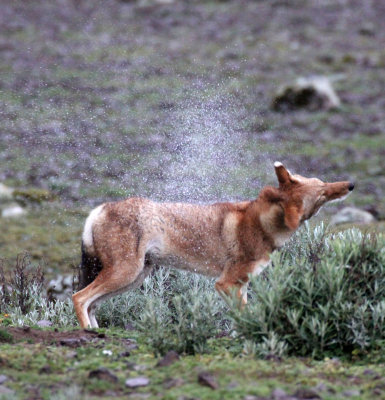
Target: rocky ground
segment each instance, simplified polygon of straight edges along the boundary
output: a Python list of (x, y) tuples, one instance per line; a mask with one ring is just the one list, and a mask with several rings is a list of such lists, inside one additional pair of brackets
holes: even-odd
[(269, 400), (332, 399), (366, 399), (383, 398), (385, 384), (383, 364), (378, 364), (375, 359), (365, 365), (343, 361), (333, 358), (318, 361), (292, 358), (285, 359), (256, 360), (247, 355), (235, 357), (231, 354), (236, 348), (229, 338), (218, 339), (211, 344), (219, 350), (212, 354), (180, 357), (172, 351), (163, 357), (156, 358), (150, 354), (142, 338), (131, 331), (111, 330), (95, 332), (82, 330), (62, 332), (36, 330), (28, 327), (16, 328), (0, 328), (0, 344), (2, 351), (0, 359), (1, 370), (0, 379), (0, 397), (30, 399), (92, 399), (97, 398), (162, 399), (219, 399)]

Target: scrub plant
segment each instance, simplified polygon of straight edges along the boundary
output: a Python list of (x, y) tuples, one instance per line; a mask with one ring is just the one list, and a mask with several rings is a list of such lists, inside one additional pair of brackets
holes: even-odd
[(33, 307), (36, 293), (42, 292), (44, 284), (44, 275), (40, 266), (35, 267), (31, 263), (29, 256), (26, 254), (19, 254), (16, 260), (11, 277), (6, 279), (3, 266), (4, 260), (0, 266), (0, 310), (4, 312), (8, 312), (12, 309), (19, 308), (21, 313), (24, 314), (28, 313)]
[(12, 275), (7, 279), (4, 273), (4, 269), (2, 264), (0, 264), (0, 312), (9, 315), (6, 322), (16, 326), (25, 325), (36, 325), (38, 321), (43, 320), (49, 321), (56, 326), (70, 326), (75, 324), (76, 320), (73, 309), (72, 302), (68, 299), (64, 301), (49, 302), (47, 298), (44, 286), (44, 276), (43, 269), (39, 266), (33, 265), (28, 255), (24, 253), (18, 256), (14, 265)]
[(268, 352), (280, 356), (285, 353), (295, 355), (310, 355), (314, 357), (322, 357), (328, 354), (349, 354), (378, 347), (385, 339), (385, 236), (376, 236), (362, 233), (356, 229), (336, 234), (327, 234), (322, 226), (312, 231), (307, 227), (296, 235), (287, 249), (272, 255), (272, 265), (267, 269), (262, 277), (253, 278), (250, 290), (250, 302), (243, 310), (239, 310), (234, 303), (230, 313), (235, 323), (235, 328), (239, 336), (248, 341), (255, 343), (255, 352), (265, 356)]
[(141, 288), (127, 293), (119, 297), (111, 299), (102, 306), (98, 318), (105, 324), (111, 323), (121, 326), (129, 322), (137, 329), (146, 334), (147, 341), (152, 347), (155, 354), (163, 354), (170, 350), (191, 354), (200, 353), (207, 351), (207, 341), (223, 331), (229, 332), (230, 322), (226, 315), (226, 305), (213, 289), (213, 280), (198, 275), (170, 269), (159, 268), (151, 277), (147, 278)]

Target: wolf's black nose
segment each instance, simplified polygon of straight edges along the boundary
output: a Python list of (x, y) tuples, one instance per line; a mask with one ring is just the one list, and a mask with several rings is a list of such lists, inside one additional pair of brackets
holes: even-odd
[(353, 182), (350, 182), (349, 187), (348, 186), (349, 191), (352, 191), (354, 189), (355, 185)]

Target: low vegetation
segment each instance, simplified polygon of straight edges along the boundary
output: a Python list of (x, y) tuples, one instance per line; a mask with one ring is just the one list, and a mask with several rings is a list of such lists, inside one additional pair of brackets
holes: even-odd
[[(385, 239), (383, 235), (368, 235), (354, 229), (339, 233), (328, 233), (322, 225), (311, 230), (307, 225), (293, 239), (289, 246), (273, 255), (272, 263), (259, 278), (253, 279), (249, 292), (249, 305), (240, 311), (235, 305), (230, 307), (215, 293), (211, 279), (185, 272), (160, 268), (147, 278), (141, 288), (106, 301), (97, 314), (102, 327), (97, 331), (100, 339), (88, 340), (74, 331), (75, 338), (54, 341), (55, 335), (65, 334), (76, 325), (71, 301), (48, 302), (42, 291), (43, 278), (39, 268), (24, 255), (18, 258), (13, 276), (7, 278), (1, 273), (0, 306), (0, 336), (1, 362), (7, 376), (12, 376), (10, 386), (22, 399), (27, 382), (32, 382), (41, 371), (45, 371), (38, 388), (41, 398), (65, 397), (68, 390), (76, 392), (77, 398), (91, 398), (95, 395), (106, 396), (113, 390), (117, 397), (130, 394), (135, 398), (144, 392), (150, 399), (165, 393), (172, 399), (180, 398), (185, 392), (202, 399), (242, 398), (247, 395), (272, 396), (277, 387), (300, 398), (301, 390), (309, 390), (326, 399), (345, 393), (347, 384), (352, 387), (351, 398), (370, 399), (374, 392), (382, 396), (385, 385), (381, 378), (385, 335), (384, 320)], [(150, 384), (132, 391), (125, 387), (124, 378), (142, 376), (150, 378)], [(164, 368), (154, 368), (160, 357), (166, 356), (171, 349), (181, 355)], [(73, 379), (73, 387), (64, 389), (64, 381), (68, 373)], [(200, 371), (209, 374), (209, 384), (199, 377)], [(29, 326), (21, 336), (14, 326)], [(38, 336), (40, 331), (44, 345), (33, 344)], [(89, 373), (103, 366), (109, 371)], [(40, 328), (48, 323), (52, 324), (50, 328)], [(57, 385), (49, 388), (53, 378)], [(20, 372), (26, 368), (30, 369), (28, 374)], [(210, 381), (217, 389), (210, 388)], [(67, 349), (75, 346), (75, 352)], [(24, 338), (29, 344), (19, 341)], [(110, 373), (117, 378), (108, 378)], [(292, 356), (309, 357), (300, 359)]]
[(273, 354), (279, 356), (284, 354), (299, 355), (309, 355), (320, 358), (330, 355), (349, 356), (373, 349), (381, 348), (385, 339), (385, 244), (383, 236), (366, 235), (355, 229), (337, 234), (324, 236), (321, 229), (316, 229), (312, 234), (310, 230), (304, 230), (295, 240), (290, 250), (274, 255), (272, 266), (262, 279), (253, 279), (249, 306), (240, 312), (234, 307), (231, 314), (235, 322), (235, 329), (242, 337), (253, 342), (255, 346), (254, 350), (262, 355)]
[[(364, 234), (357, 229), (331, 234), (322, 225), (313, 230), (306, 226), (292, 240), (291, 245), (273, 255), (272, 263), (262, 275), (253, 279), (249, 292), (249, 305), (241, 310), (234, 304), (229, 309), (213, 289), (213, 281), (205, 277), (177, 270), (159, 269), (146, 279), (141, 288), (106, 301), (97, 314), (101, 326), (123, 328), (130, 326), (145, 335), (145, 340), (156, 355), (172, 350), (187, 354), (210, 352), (208, 341), (219, 336), (233, 337), (258, 356), (272, 355), (281, 357), (288, 354), (321, 358), (332, 354), (347, 357), (369, 350), (380, 348), (385, 340), (385, 241), (383, 235)], [(71, 302), (48, 302), (42, 291), (43, 277), (39, 267), (33, 267), (26, 256), (20, 256), (9, 282), (2, 276), (0, 310), (10, 315), (11, 325), (35, 325), (40, 320), (47, 320), (60, 327), (74, 326), (75, 321)]]

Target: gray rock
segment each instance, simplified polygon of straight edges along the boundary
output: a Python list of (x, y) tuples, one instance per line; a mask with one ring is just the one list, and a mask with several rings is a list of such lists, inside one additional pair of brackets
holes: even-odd
[(328, 389), (327, 385), (321, 382), (319, 383), (315, 386), (312, 389), (318, 392), (323, 392), (328, 390)]
[(182, 396), (184, 395), (180, 396), (176, 399), (179, 400), (200, 400), (200, 398), (193, 397), (189, 396)]
[(300, 388), (294, 393), (294, 397), (301, 399), (321, 399), (320, 395), (313, 389), (307, 388)]
[[(168, 5), (173, 4), (175, 0), (140, 0), (138, 4), (141, 7), (145, 7), (159, 5)], [(123, 0), (126, 2), (129, 0)]]
[(232, 381), (227, 385), (227, 389), (233, 389), (238, 387), (239, 385), (240, 384), (236, 381)]
[(175, 351), (171, 350), (155, 365), (158, 367), (162, 367), (169, 366), (180, 359), (179, 354)]
[(358, 390), (354, 390), (355, 389), (351, 390), (348, 390), (343, 392), (342, 394), (347, 397), (356, 397), (360, 395), (360, 391)]
[(47, 327), (52, 326), (52, 322), (47, 320), (41, 320), (37, 322), (37, 325), (40, 327)]
[(65, 338), (59, 341), (60, 345), (64, 346), (73, 347), (71, 348), (79, 347), (81, 344), (81, 340), (77, 338)]
[(1, 385), (6, 381), (8, 380), (8, 377), (5, 375), (0, 375), (0, 385)]
[(210, 387), (212, 389), (218, 389), (219, 386), (215, 378), (211, 373), (207, 372), (201, 372), (198, 376), (198, 383), (204, 386)]
[(14, 395), (15, 393), (15, 392), (7, 387), (0, 385), (0, 395)]
[(60, 275), (49, 281), (47, 287), (47, 292), (48, 298), (58, 300), (64, 300), (71, 297), (72, 293), (72, 285), (73, 279), (72, 275)]
[(287, 394), (283, 389), (277, 388), (273, 390), (271, 394), (272, 398), (275, 400), (283, 399), (287, 397)]
[(132, 342), (133, 343), (127, 343), (125, 346), (126, 351), (130, 351), (138, 349), (138, 345), (136, 343)]
[(366, 369), (363, 371), (363, 375), (367, 376), (371, 376), (374, 380), (379, 379), (382, 377), (375, 371), (371, 369)]
[(322, 109), (327, 110), (340, 107), (340, 100), (332, 86), (331, 79), (323, 76), (315, 76), (308, 78), (299, 78), (292, 84), (282, 87), (278, 92), (272, 102), (272, 108), (276, 111), (288, 111), (303, 108), (309, 109), (310, 111)]
[(163, 383), (164, 388), (166, 389), (170, 389), (170, 388), (182, 386), (185, 382), (184, 381), (182, 378), (167, 378)]
[(51, 280), (50, 281), (47, 286), (47, 290), (48, 290), (59, 293), (63, 291), (64, 289), (63, 283), (63, 279), (64, 279), (62, 275), (58, 275), (57, 277)]
[(119, 382), (118, 381), (118, 377), (115, 375), (109, 370), (106, 368), (102, 367), (95, 370), (90, 371), (88, 376), (91, 380), (95, 378), (101, 380), (107, 381), (113, 383)]
[(347, 223), (368, 224), (374, 222), (375, 220), (374, 216), (368, 212), (354, 207), (345, 207), (332, 217), (330, 224), (335, 225)]
[(19, 217), (26, 214), (27, 212), (26, 210), (19, 205), (15, 203), (13, 203), (8, 206), (2, 209), (1, 214), (2, 217), (5, 218), (10, 218)]
[(62, 282), (64, 288), (71, 288), (72, 290), (72, 285), (73, 279), (72, 275), (67, 275), (63, 277)]
[(134, 388), (148, 386), (150, 382), (148, 378), (144, 376), (138, 376), (138, 377), (127, 379), (125, 382), (125, 386), (129, 388)]

